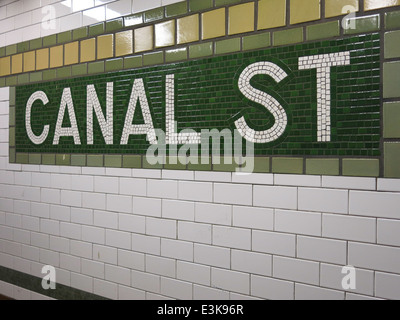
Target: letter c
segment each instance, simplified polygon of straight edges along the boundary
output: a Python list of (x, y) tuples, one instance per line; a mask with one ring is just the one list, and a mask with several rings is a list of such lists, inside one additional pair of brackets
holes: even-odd
[(34, 144), (39, 145), (43, 143), (47, 138), (50, 129), (49, 125), (46, 125), (43, 130), (40, 136), (37, 136), (33, 133), (31, 125), (31, 112), (33, 104), (36, 100), (41, 100), (44, 105), (46, 105), (49, 101), (46, 94), (42, 91), (37, 91), (31, 95), (28, 101), (26, 106), (26, 110), (25, 121), (27, 134), (29, 138)]

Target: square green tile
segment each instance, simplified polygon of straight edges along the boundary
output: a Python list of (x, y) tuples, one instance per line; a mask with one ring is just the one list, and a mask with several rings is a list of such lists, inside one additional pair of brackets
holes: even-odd
[(43, 72), (33, 72), (35, 73), (30, 73), (30, 82), (39, 82), (43, 80)]
[(105, 155), (104, 162), (105, 160), (105, 166), (108, 167), (121, 168), (122, 166), (122, 155)]
[(270, 46), (271, 44), (270, 33), (263, 33), (259, 34), (248, 36), (243, 37), (242, 42), (242, 47), (244, 51), (251, 50), (265, 48)]
[(29, 51), (30, 47), (30, 45), (29, 41), (24, 41), (26, 42), (18, 43), (17, 46), (17, 52), (20, 53)]
[(156, 52), (152, 53), (148, 53), (143, 55), (143, 65), (146, 66), (161, 64), (165, 63), (164, 62), (164, 53), (162, 52)]
[(86, 159), (87, 159), (86, 155), (71, 155), (71, 166), (86, 166)]
[(307, 40), (315, 40), (336, 37), (340, 35), (340, 26), (339, 21), (333, 21), (327, 23), (308, 26), (306, 29)]
[(167, 18), (177, 16), (186, 14), (188, 11), (187, 5), (187, 1), (182, 1), (184, 2), (179, 2), (165, 7), (165, 14)]
[(118, 71), (123, 69), (123, 65), (124, 61), (123, 58), (116, 58), (118, 59), (107, 60), (105, 63), (105, 71), (107, 72), (114, 71)]
[(189, 48), (189, 58), (193, 59), (210, 56), (213, 55), (213, 43), (211, 42), (207, 42), (209, 43), (205, 43), (193, 45), (192, 44)]
[(279, 46), (303, 42), (303, 28), (296, 28), (292, 29), (289, 29), (281, 31), (274, 32), (273, 35), (273, 45), (275, 46)]
[(395, 142), (391, 143), (385, 143), (384, 146), (384, 176), (387, 178), (400, 178), (400, 143), (398, 142)]
[(105, 33), (105, 27), (104, 23), (100, 23), (98, 24), (94, 24), (96, 25), (89, 26), (89, 28), (88, 32), (90, 37), (96, 36)]
[(141, 156), (129, 155), (124, 155), (122, 161), (122, 167), (125, 168), (142, 168), (142, 158)]
[(152, 162), (150, 158), (150, 163), (147, 156), (144, 156), (143, 159), (143, 168), (146, 169), (163, 169), (163, 164), (158, 163), (153, 165), (153, 164), (151, 163), (156, 162), (157, 159), (153, 159), (155, 160), (153, 161)]
[(164, 7), (160, 7), (160, 8), (153, 9), (148, 11), (144, 13), (144, 22), (146, 23), (155, 21), (160, 20), (164, 18)]
[(73, 40), (79, 40), (88, 37), (88, 29), (87, 27), (83, 27), (78, 29), (73, 30)]
[(57, 35), (57, 43), (60, 44), (70, 42), (72, 41), (72, 31), (68, 31), (61, 33)]
[[(350, 27), (344, 30), (344, 34), (349, 34), (365, 33), (369, 32), (378, 31), (380, 28), (380, 15), (370, 15), (372, 16), (363, 17), (359, 17), (347, 19), (348, 24), (349, 22), (350, 26)], [(355, 28), (354, 29), (351, 25), (353, 23)]]
[(24, 153), (16, 153), (16, 163), (21, 164), (29, 164), (29, 155)]
[(43, 154), (42, 157), (42, 164), (45, 165), (55, 165), (56, 161), (56, 155), (54, 154)]
[(42, 162), (41, 158), (41, 154), (29, 154), (29, 164), (31, 164), (40, 165)]
[(400, 11), (395, 11), (393, 12), (389, 12), (385, 13), (385, 28), (388, 30), (400, 28)]
[(0, 87), (5, 87), (6, 85), (6, 79), (4, 78), (0, 78)]
[(342, 172), (344, 176), (369, 177), (378, 177), (380, 169), (380, 164), (378, 159), (343, 159), (342, 164)]
[(105, 65), (104, 61), (101, 61), (97, 62), (89, 63), (88, 68), (88, 73), (91, 74), (104, 73), (105, 69)]
[(193, 171), (212, 171), (212, 159), (208, 157), (200, 157), (197, 162), (197, 164), (195, 163), (188, 163), (188, 170)]
[(231, 39), (218, 41), (215, 43), (215, 54), (225, 54), (230, 53), (237, 52), (241, 50), (241, 43), (240, 38), (235, 38)]
[(141, 55), (137, 56), (128, 57), (124, 58), (124, 68), (127, 69), (132, 69), (139, 68), (143, 66), (143, 59)]
[(88, 155), (87, 158), (87, 166), (92, 167), (103, 167), (104, 165), (104, 156), (102, 155)]
[(17, 80), (18, 80), (17, 76), (10, 76), (12, 77), (7, 77), (6, 80), (6, 86), (16, 86), (18, 84)]
[[(43, 71), (42, 76), (43, 80), (45, 81), (52, 80), (57, 78), (57, 73), (56, 69), (51, 69), (49, 70)], [(32, 80), (32, 74), (31, 76), (31, 82)]]
[(400, 31), (391, 31), (393, 32), (389, 32), (385, 33), (385, 40), (384, 44), (385, 48), (385, 57), (386, 59), (393, 58), (400, 58)]
[(392, 62), (388, 63), (384, 63), (383, 78), (383, 89), (384, 93), (383, 94), (384, 98), (395, 98), (400, 97), (400, 62)]
[[(241, 165), (240, 171), (246, 173), (269, 173), (270, 171), (270, 158), (268, 157), (247, 157), (249, 158), (244, 157), (243, 156), (241, 161), (243, 162)], [(243, 161), (247, 160), (244, 163)]]
[(240, 166), (236, 163), (234, 158), (225, 159), (225, 157), (223, 156), (221, 156), (219, 161), (215, 158), (213, 158), (213, 171), (224, 172), (234, 172), (239, 171)]
[(57, 36), (56, 34), (54, 35), (47, 36), (43, 38), (43, 46), (46, 47), (55, 46), (57, 43)]
[(191, 12), (195, 12), (208, 9), (213, 7), (213, 0), (189, 0), (189, 9)]
[(171, 170), (186, 170), (187, 166), (184, 164), (180, 163), (179, 158), (177, 157), (167, 157), (167, 159), (166, 163), (164, 167), (164, 169)]
[(57, 78), (67, 78), (71, 77), (71, 67), (65, 67), (57, 69)]
[(383, 116), (383, 120), (384, 138), (400, 138), (400, 102), (390, 102), (388, 103), (384, 103)]
[(166, 54), (165, 59), (166, 59), (166, 63), (169, 63), (174, 62), (187, 60), (188, 55), (187, 50), (187, 48), (181, 48), (179, 49), (167, 50), (165, 54)]
[(340, 160), (338, 159), (307, 159), (306, 162), (306, 174), (313, 175), (324, 175), (335, 176), (339, 175), (340, 171)]
[(6, 47), (6, 54), (7, 56), (10, 55), (16, 54), (18, 50), (17, 44), (13, 44), (15, 45), (10, 45)]
[(18, 85), (21, 85), (26, 84), (30, 82), (30, 78), (28, 73), (24, 74), (22, 74), (17, 76), (17, 81)]
[(272, 172), (274, 173), (291, 174), (303, 174), (303, 166), (304, 160), (301, 158), (272, 158)]
[(57, 154), (56, 157), (56, 165), (65, 166), (70, 166), (71, 162), (71, 155), (67, 154)]
[(120, 18), (116, 19), (109, 21), (106, 22), (106, 32), (110, 32), (119, 30), (123, 28), (124, 26), (123, 18)]
[(78, 76), (87, 75), (88, 71), (88, 68), (87, 63), (82, 64), (71, 66), (71, 70), (72, 76)]

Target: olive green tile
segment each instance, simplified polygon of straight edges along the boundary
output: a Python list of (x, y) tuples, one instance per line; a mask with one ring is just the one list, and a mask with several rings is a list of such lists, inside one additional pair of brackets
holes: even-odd
[(105, 160), (104, 158), (105, 164), (105, 166), (108, 167), (121, 168), (122, 166), (122, 155), (105, 155)]
[(92, 167), (103, 167), (104, 165), (104, 156), (102, 155), (88, 155), (87, 158), (87, 166)]
[(39, 82), (43, 80), (43, 72), (36, 72), (34, 73), (30, 73), (30, 82)]
[[(49, 70), (43, 71), (43, 75), (42, 77), (44, 81), (52, 80), (57, 78), (57, 72), (54, 68), (53, 70)], [(32, 74), (31, 76), (31, 82), (32, 80)]]
[(106, 32), (110, 32), (118, 30), (123, 28), (124, 26), (124, 22), (122, 18), (117, 18), (119, 19), (116, 19), (109, 21), (106, 22)]
[(313, 175), (329, 175), (334, 176), (339, 175), (340, 171), (340, 163), (339, 159), (307, 159), (306, 162), (306, 174)]
[[(25, 52), (30, 50), (30, 45), (29, 41), (24, 41), (26, 42), (18, 43), (17, 48), (18, 53), (20, 53)], [(46, 39), (45, 37), (44, 39)]]
[(189, 48), (189, 58), (193, 59), (198, 58), (210, 56), (213, 54), (213, 43), (211, 42), (207, 42), (209, 43), (205, 43), (193, 45), (192, 44)]
[(274, 32), (273, 35), (273, 44), (274, 46), (278, 46), (296, 43), (302, 42), (303, 40), (303, 28), (294, 28), (296, 29), (291, 29), (280, 31)]
[(53, 46), (57, 44), (57, 36), (56, 34), (54, 35), (47, 36), (43, 38), (43, 45), (44, 47), (48, 47)]
[(124, 155), (122, 161), (122, 167), (125, 168), (142, 168), (142, 158), (141, 156), (129, 155)]
[(184, 164), (180, 163), (179, 158), (177, 157), (167, 157), (167, 159), (166, 163), (164, 167), (164, 169), (171, 170), (186, 170), (187, 166)]
[(71, 77), (71, 67), (65, 67), (57, 69), (57, 78), (67, 78)]
[(342, 174), (345, 176), (375, 177), (379, 176), (380, 166), (379, 160), (375, 159), (343, 159), (342, 164)]
[(385, 34), (385, 39), (384, 43), (385, 49), (385, 57), (386, 59), (393, 58), (399, 58), (400, 56), (400, 31), (393, 31)]
[(156, 52), (152, 53), (148, 53), (143, 55), (143, 65), (146, 66), (159, 64), (163, 64), (164, 62), (164, 56), (163, 52)]
[(68, 31), (61, 33), (57, 35), (57, 42), (58, 44), (70, 42), (72, 41), (72, 31)]
[(294, 174), (303, 174), (303, 166), (304, 160), (301, 158), (273, 158), (272, 161), (272, 171), (273, 173)]
[(383, 122), (384, 138), (400, 138), (400, 102), (390, 102), (388, 103), (384, 103), (383, 112)]
[(213, 0), (189, 0), (189, 10), (193, 12), (195, 12), (211, 8), (213, 7)]
[(71, 165), (74, 166), (86, 166), (86, 159), (87, 159), (86, 155), (71, 155)]
[(199, 157), (199, 160), (198, 158), (197, 163), (188, 163), (188, 170), (193, 171), (211, 171), (212, 169), (212, 161), (210, 157)]
[(123, 62), (124, 62), (123, 58), (119, 58), (117, 59), (107, 60), (105, 64), (105, 71), (107, 72), (114, 71), (118, 71), (123, 69)]
[(188, 12), (187, 3), (186, 1), (182, 1), (184, 2), (179, 2), (165, 7), (165, 14), (167, 18), (177, 16), (186, 14)]
[(146, 23), (155, 21), (160, 20), (164, 18), (164, 7), (160, 7), (160, 8), (153, 9), (148, 11), (144, 13), (144, 22)]
[(223, 6), (231, 5), (236, 4), (241, 2), (241, 0), (215, 0), (215, 5), (216, 7)]
[(17, 76), (17, 81), (18, 85), (26, 84), (30, 82), (30, 79), (29, 74), (25, 73), (27, 74), (22, 74)]
[(242, 38), (242, 49), (245, 50), (251, 50), (269, 47), (271, 45), (270, 34), (271, 33), (263, 33), (254, 35), (248, 36), (246, 36)]
[(105, 31), (105, 27), (104, 23), (100, 23), (98, 24), (94, 24), (96, 25), (89, 26), (89, 28), (88, 32), (90, 37), (91, 37), (103, 34)]
[(15, 127), (10, 127), (9, 130), (9, 146), (11, 147), (15, 147)]
[(81, 27), (83, 28), (76, 29), (72, 31), (72, 34), (73, 40), (77, 40), (82, 39), (88, 37), (88, 28), (86, 27)]
[(5, 78), (0, 78), (0, 88), (3, 87), (7, 86), (6, 85), (6, 83)]
[(71, 155), (67, 154), (57, 154), (56, 157), (56, 165), (67, 166), (69, 166), (71, 163)]
[[(146, 156), (144, 157), (143, 158), (143, 168), (146, 169), (161, 169), (163, 168), (163, 164), (157, 163), (156, 162), (157, 159), (148, 159), (150, 158)], [(155, 163), (157, 164), (152, 164)]]
[(387, 178), (400, 178), (400, 144), (399, 142), (396, 142), (392, 143), (385, 143), (384, 146), (384, 176)]
[(11, 106), (15, 106), (16, 104), (16, 89), (15, 87), (11, 87), (9, 90), (9, 103)]
[(16, 152), (15, 148), (9, 148), (9, 163), (16, 163)]
[(328, 23), (313, 25), (309, 26), (306, 28), (307, 40), (315, 40), (329, 38), (336, 37), (340, 35), (340, 26), (339, 21), (333, 21)]
[(29, 164), (29, 156), (28, 154), (20, 153), (16, 153), (16, 163), (21, 164)]
[(124, 68), (127, 69), (131, 69), (138, 68), (143, 66), (143, 60), (141, 55), (139, 56), (135, 56), (124, 58)]
[(104, 61), (99, 61), (101, 62), (97, 62), (89, 63), (88, 68), (88, 73), (90, 74), (103, 73), (105, 69), (105, 65)]
[(9, 124), (10, 126), (14, 126), (16, 125), (15, 110), (15, 106), (10, 106), (9, 109)]
[(41, 154), (29, 154), (29, 164), (34, 164), (38, 165), (42, 163), (41, 156)]
[(18, 80), (17, 76), (10, 76), (12, 77), (7, 77), (6, 80), (6, 86), (16, 86), (17, 84), (17, 78)]
[[(270, 158), (268, 157), (254, 157), (254, 172), (257, 173), (269, 173), (270, 171)], [(241, 171), (245, 172), (249, 172), (249, 168), (251, 163), (245, 164), (247, 163), (243, 163)], [(247, 160), (245, 161), (251, 161), (251, 159)]]
[(6, 54), (7, 56), (10, 55), (16, 54), (18, 52), (17, 48), (17, 44), (13, 44), (15, 45), (10, 45), (6, 47)]
[(135, 26), (143, 23), (143, 13), (139, 13), (137, 14), (132, 15), (125, 17), (124, 18), (124, 23), (125, 27)]
[(400, 11), (395, 11), (393, 12), (389, 12), (385, 13), (385, 28), (388, 30), (400, 28)]
[(173, 62), (186, 60), (188, 56), (187, 49), (188, 48), (181, 48), (179, 49), (175, 49), (166, 51), (166, 56), (165, 58), (167, 63)]
[[(349, 26), (349, 27), (344, 30), (345, 35), (346, 34), (354, 34), (368, 32), (378, 31), (380, 28), (380, 15), (373, 15), (365, 17), (348, 18), (345, 20)], [(354, 24), (354, 29), (352, 25), (352, 24)]]
[(5, 47), (1, 47), (0, 50), (0, 57), (4, 57), (6, 54), (6, 48)]
[(43, 154), (42, 157), (42, 164), (45, 165), (55, 165), (56, 161), (55, 158), (56, 160), (56, 155), (54, 154)]
[(388, 63), (384, 63), (383, 78), (383, 82), (384, 98), (393, 98), (400, 97), (400, 62), (392, 62)]
[(72, 76), (77, 76), (86, 75), (88, 72), (88, 68), (87, 63), (82, 64), (71, 66), (71, 70)]
[(222, 156), (221, 155), (220, 159), (216, 158), (213, 158), (213, 171), (226, 172), (236, 172), (238, 169), (239, 171), (239, 165), (236, 163), (234, 158), (226, 158)]
[(240, 51), (241, 49), (241, 43), (240, 38), (233, 38), (235, 39), (231, 39), (219, 41), (218, 40), (215, 44), (215, 54), (225, 54)]

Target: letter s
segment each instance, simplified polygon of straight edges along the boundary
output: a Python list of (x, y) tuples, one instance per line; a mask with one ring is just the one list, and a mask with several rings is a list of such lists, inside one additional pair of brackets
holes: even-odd
[(254, 143), (268, 143), (276, 140), (285, 133), (288, 121), (286, 112), (281, 105), (275, 98), (268, 94), (252, 87), (250, 82), (253, 77), (257, 75), (270, 75), (278, 84), (288, 76), (285, 71), (275, 64), (271, 62), (258, 62), (247, 67), (240, 76), (238, 84), (239, 89), (246, 98), (262, 105), (274, 116), (275, 122), (272, 128), (264, 131), (256, 131), (249, 127), (243, 117), (236, 121), (235, 124), (241, 136), (247, 140)]

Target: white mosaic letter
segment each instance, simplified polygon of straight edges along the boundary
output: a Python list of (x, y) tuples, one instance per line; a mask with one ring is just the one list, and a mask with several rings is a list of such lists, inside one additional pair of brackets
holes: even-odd
[(262, 105), (272, 114), (275, 119), (275, 122), (272, 128), (264, 131), (256, 131), (249, 127), (243, 116), (235, 122), (236, 127), (241, 136), (250, 142), (257, 143), (268, 143), (277, 140), (285, 132), (288, 122), (287, 115), (284, 109), (281, 105), (275, 98), (268, 94), (252, 87), (250, 83), (253, 77), (259, 75), (268, 75), (274, 79), (278, 84), (288, 76), (285, 71), (275, 64), (271, 62), (258, 62), (247, 67), (240, 75), (238, 85), (240, 90), (245, 97), (252, 101)]
[(107, 89), (106, 116), (107, 120), (105, 119), (94, 85), (88, 85), (87, 88), (87, 144), (92, 146), (94, 142), (93, 139), (93, 111), (95, 112), (106, 144), (111, 146), (113, 143), (113, 83), (107, 83)]
[(170, 145), (187, 144), (201, 144), (201, 134), (194, 132), (185, 132), (177, 133), (177, 124), (175, 121), (175, 96), (174, 75), (167, 75), (166, 78), (166, 143)]
[[(54, 136), (53, 145), (58, 145), (59, 143), (60, 137), (73, 137), (75, 145), (80, 145), (81, 143), (75, 114), (71, 92), (71, 88), (65, 88), (62, 95), (58, 117)], [(64, 119), (65, 111), (67, 109), (71, 127), (67, 128), (63, 128), (62, 125)]]
[(317, 101), (318, 133), (317, 132), (318, 142), (331, 142), (331, 88), (330, 84), (331, 80), (331, 67), (338, 66), (350, 65), (350, 52), (341, 52), (339, 53), (335, 53), (302, 57), (299, 58), (299, 70), (312, 69), (317, 69)]
[[(132, 91), (125, 121), (123, 132), (121, 139), (121, 145), (127, 145), (129, 140), (129, 135), (140, 135), (145, 134), (150, 144), (157, 144), (157, 140), (152, 118), (151, 115), (148, 101), (146, 95), (143, 79), (136, 79), (133, 85)], [(136, 106), (139, 100), (145, 124), (141, 125), (133, 125), (132, 122), (135, 114)]]
[(33, 104), (36, 100), (41, 100), (44, 105), (46, 105), (49, 101), (47, 95), (42, 91), (37, 91), (31, 95), (28, 101), (26, 106), (26, 110), (25, 121), (27, 134), (29, 138), (34, 144), (39, 145), (43, 143), (47, 138), (49, 132), (50, 126), (48, 125), (45, 126), (41, 134), (42, 135), (37, 136), (33, 133), (31, 125), (31, 112)]

